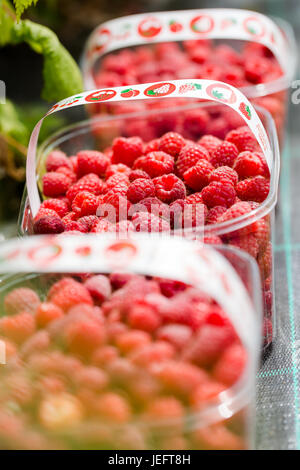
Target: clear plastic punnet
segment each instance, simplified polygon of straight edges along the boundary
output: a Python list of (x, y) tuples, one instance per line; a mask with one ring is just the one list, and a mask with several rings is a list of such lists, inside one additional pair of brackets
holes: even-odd
[[(117, 234), (136, 232), (159, 232), (173, 236), (181, 236), (214, 245), (230, 245), (247, 252), (257, 261), (261, 274), (264, 303), (264, 327), (265, 347), (272, 341), (274, 326), (274, 310), (272, 264), (272, 212), (277, 200), (279, 169), (279, 150), (274, 122), (267, 111), (259, 107), (255, 110), (249, 101), (239, 91), (224, 83), (201, 80), (192, 83), (183, 80), (134, 86), (137, 95), (128, 98), (132, 106), (140, 104), (140, 99), (155, 101), (153, 108), (124, 115), (99, 116), (63, 129), (41, 145), (36, 158), (36, 147), (41, 120), (32, 134), (27, 161), (27, 183), (20, 214), (20, 234), (110, 232)], [(224, 141), (211, 136), (194, 137), (202, 112), (213, 116), (221, 109), (245, 124), (238, 128)], [(116, 106), (122, 101), (122, 87), (83, 93), (56, 104), (50, 112), (96, 101), (107, 101)], [(166, 132), (165, 124), (179, 117), (183, 120), (182, 134)], [(145, 136), (128, 137), (127, 129), (140, 126), (144, 129)], [(147, 129), (154, 126), (157, 131), (156, 139), (148, 140)], [(183, 96), (190, 101), (188, 105), (176, 107), (173, 100), (180, 101)], [(158, 114), (158, 105), (163, 102), (164, 106)], [(169, 99), (170, 107), (165, 104)], [(197, 119), (190, 119), (193, 114)]]
[(139, 234), (129, 239), (116, 240), (113, 235), (49, 236), (24, 237), (2, 243), (0, 247), (0, 269), (2, 273), (0, 288), (0, 369), (1, 385), (0, 408), (0, 449), (90, 449), (133, 450), (246, 449), (253, 448), (255, 375), (257, 370), (261, 337), (261, 306), (259, 273), (256, 264), (250, 256), (230, 247), (213, 248), (176, 237), (151, 237)]
[[(272, 19), (253, 11), (233, 9), (198, 9), (140, 14), (118, 18), (102, 24), (94, 30), (87, 42), (82, 59), (82, 67), (86, 89), (105, 87), (123, 86), (123, 98), (133, 93), (132, 84), (162, 80), (185, 79), (214, 79), (223, 81), (239, 88), (252, 102), (265, 108), (270, 112), (275, 122), (280, 142), (284, 137), (290, 87), (295, 73), (297, 61), (296, 43), (293, 31), (289, 24), (280, 19)], [(208, 120), (204, 131), (223, 138), (232, 128), (231, 120), (220, 114), (217, 124)], [(93, 114), (115, 112), (113, 107), (100, 103), (89, 109)], [(119, 107), (119, 112), (127, 112), (127, 107), (125, 103)]]

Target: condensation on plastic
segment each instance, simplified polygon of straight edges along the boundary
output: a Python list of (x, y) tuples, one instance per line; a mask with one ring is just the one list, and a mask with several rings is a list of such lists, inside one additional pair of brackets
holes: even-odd
[[(256, 264), (250, 256), (230, 247), (217, 247), (217, 251), (211, 247), (194, 243), (183, 239), (135, 234), (133, 238), (116, 241), (113, 236), (105, 235), (59, 236), (39, 236), (5, 241), (0, 246), (0, 272), (6, 274), (1, 276), (0, 287), (0, 300), (15, 287), (30, 286), (30, 282), (41, 277), (41, 291), (47, 287), (47, 282), (42, 280), (44, 275), (61, 273), (68, 274), (82, 272), (83, 266), (86, 273), (109, 273), (115, 271), (130, 272), (150, 276), (157, 276), (183, 282), (198, 288), (217, 302), (227, 314), (248, 354), (247, 366), (240, 380), (218, 396), (217, 400), (199, 412), (186, 416), (187, 430), (198, 429), (218, 423), (248, 409), (244, 431), (249, 449), (253, 447), (254, 417), (253, 399), (254, 395), (255, 375), (258, 365), (261, 336), (261, 305), (259, 273)], [(167, 420), (155, 424), (164, 427), (168, 425)], [(151, 427), (151, 422), (146, 425)]]

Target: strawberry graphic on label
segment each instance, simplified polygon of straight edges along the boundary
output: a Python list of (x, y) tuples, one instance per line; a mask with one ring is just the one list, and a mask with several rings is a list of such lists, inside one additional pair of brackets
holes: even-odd
[(102, 52), (102, 50), (106, 48), (111, 39), (111, 32), (106, 28), (102, 28), (104, 29), (100, 29), (95, 38), (95, 44), (93, 47), (91, 51), (91, 55), (92, 54), (96, 52)]
[(173, 93), (176, 88), (174, 84), (170, 83), (158, 83), (160, 84), (156, 84), (152, 85), (145, 90), (144, 93), (147, 97), (162, 97), (170, 94)]
[(183, 28), (182, 24), (178, 22), (175, 20), (171, 20), (169, 23), (169, 28), (171, 32), (178, 32), (182, 30)]
[(225, 18), (227, 19), (223, 19), (221, 23), (221, 29), (224, 30), (236, 24), (237, 24), (237, 20), (234, 18)]
[(237, 98), (234, 92), (231, 88), (231, 87), (225, 84), (215, 83), (213, 83), (206, 88), (206, 93), (211, 97), (218, 101), (219, 101), (230, 104), (234, 103), (237, 99)]
[(148, 17), (141, 21), (141, 22), (138, 27), (138, 32), (142, 37), (147, 38), (152, 38), (156, 36), (161, 32), (162, 26), (158, 18), (154, 17)]
[(80, 256), (84, 256), (82, 257), (88, 256), (90, 255), (92, 251), (90, 246), (84, 246), (76, 248), (75, 252)]
[(189, 91), (193, 91), (202, 89), (202, 85), (201, 85), (197, 83), (186, 83), (188, 84), (181, 85), (179, 88), (179, 94), (183, 94), (188, 92)]
[(114, 243), (106, 248), (104, 253), (109, 262), (114, 266), (118, 266), (119, 267), (127, 265), (130, 261), (136, 255), (137, 251), (137, 247), (132, 243), (128, 241), (120, 241)]
[(108, 100), (112, 98), (117, 94), (115, 90), (109, 89), (105, 90), (100, 90), (92, 93), (85, 97), (85, 101), (90, 102), (95, 102), (104, 101)]
[(249, 106), (243, 102), (242, 102), (239, 107), (239, 109), (248, 120), (251, 120), (252, 114), (251, 116), (251, 111)]
[(243, 25), (243, 26), (246, 31), (246, 32), (250, 34), (256, 38), (260, 38), (264, 36), (265, 34), (265, 27), (261, 20), (255, 17), (249, 17), (244, 20)]
[(138, 90), (135, 90), (131, 88), (127, 88), (129, 89), (122, 90), (121, 93), (121, 97), (124, 98), (130, 98), (136, 96), (140, 93)]
[(200, 34), (207, 34), (212, 31), (212, 30), (214, 26), (214, 21), (210, 16), (206, 15), (200, 15), (191, 20), (190, 24), (190, 28), (191, 28), (193, 32)]
[(33, 261), (42, 266), (45, 266), (60, 256), (63, 250), (61, 246), (55, 243), (48, 242), (44, 242), (40, 245), (32, 248), (28, 251), (28, 258)]

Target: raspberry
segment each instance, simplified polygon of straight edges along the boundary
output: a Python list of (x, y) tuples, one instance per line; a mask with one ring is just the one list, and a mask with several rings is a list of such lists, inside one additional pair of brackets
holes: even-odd
[(203, 242), (206, 244), (213, 245), (222, 245), (223, 243), (220, 237), (216, 235), (206, 235), (208, 236), (204, 236)]
[(95, 215), (99, 206), (100, 202), (99, 197), (87, 191), (80, 191), (75, 197), (72, 202), (72, 210), (77, 216), (81, 217), (91, 215)]
[(204, 450), (242, 450), (246, 447), (241, 437), (238, 436), (229, 430), (225, 425), (221, 424), (213, 424), (215, 425), (206, 426), (198, 429), (192, 433), (192, 437), (195, 447)]
[(23, 311), (12, 316), (8, 316), (0, 318), (0, 333), (9, 339), (17, 343), (22, 343), (32, 335), (35, 331), (35, 321), (34, 317), (30, 312)]
[(190, 400), (192, 407), (197, 410), (201, 410), (205, 406), (206, 406), (208, 401), (216, 399), (220, 393), (226, 390), (226, 387), (220, 383), (212, 381), (209, 381), (200, 385), (199, 385), (191, 395)]
[(154, 139), (145, 144), (144, 151), (144, 152), (142, 153), (147, 154), (151, 152), (159, 150), (160, 140), (161, 139)]
[(188, 363), (181, 361), (182, 362), (174, 361), (168, 361), (163, 363), (154, 365), (153, 370), (154, 375), (158, 378), (164, 387), (171, 392), (179, 393), (181, 395), (188, 395), (198, 386), (202, 383), (207, 381), (207, 373), (200, 369), (200, 368)]
[(104, 301), (111, 295), (111, 286), (109, 281), (107, 277), (103, 275), (94, 275), (86, 280), (84, 284), (84, 285), (88, 290), (91, 295), (95, 301), (102, 303)]
[(245, 71), (244, 69), (245, 77), (249, 82), (256, 84), (264, 82), (263, 81), (263, 77), (268, 73), (270, 68), (270, 64), (268, 60), (261, 57), (257, 57), (251, 56), (253, 57), (248, 57), (244, 65)]
[(129, 177), (131, 170), (128, 166), (121, 163), (117, 164), (113, 164), (108, 167), (105, 174), (105, 179), (108, 180), (111, 176), (118, 175), (123, 175), (127, 177)]
[(119, 272), (115, 272), (110, 274), (110, 280), (111, 284), (114, 289), (118, 289), (126, 285), (130, 280), (135, 278), (136, 275), (132, 273), (128, 273), (124, 272), (125, 273)]
[(241, 179), (247, 178), (260, 175), (262, 176), (269, 177), (269, 172), (268, 167), (263, 155), (257, 152), (244, 151), (240, 153), (235, 162), (233, 167), (236, 171)]
[(249, 235), (235, 237), (230, 239), (230, 245), (234, 246), (246, 252), (256, 259), (259, 251), (259, 245), (257, 240), (254, 235), (250, 233)]
[(79, 370), (75, 373), (74, 382), (78, 388), (87, 388), (91, 390), (98, 392), (104, 388), (108, 385), (108, 379), (107, 374), (103, 371), (95, 367), (91, 366), (85, 366)]
[(226, 349), (214, 367), (213, 372), (214, 377), (220, 382), (229, 386), (233, 385), (241, 376), (246, 366), (247, 360), (247, 354), (245, 348), (240, 345), (232, 345)]
[(84, 231), (85, 232), (89, 232), (96, 221), (97, 223), (99, 219), (98, 218), (96, 215), (91, 215), (87, 216), (84, 216), (80, 218), (79, 218), (77, 222), (83, 227)]
[(109, 158), (104, 154), (100, 152), (92, 150), (84, 150), (77, 153), (77, 165), (78, 163), (77, 172), (78, 176), (80, 177), (90, 173), (93, 173), (99, 176), (103, 177), (105, 174), (110, 162)]
[(98, 219), (97, 217), (97, 219), (92, 226), (90, 230), (91, 233), (98, 233), (109, 232), (113, 224), (106, 219)]
[(170, 227), (169, 223), (165, 220), (153, 214), (149, 213), (140, 212), (132, 217), (132, 221), (136, 231), (139, 232), (162, 232), (169, 231)]
[[(221, 223), (229, 221), (250, 213), (251, 211), (251, 207), (249, 203), (245, 201), (241, 201), (234, 204), (228, 209), (219, 217), (218, 222)], [(241, 236), (246, 235), (256, 230), (256, 222), (249, 224), (242, 228), (235, 231), (230, 232), (229, 237)]]
[(200, 109), (189, 110), (184, 116), (182, 124), (184, 131), (194, 139), (198, 138), (206, 131), (207, 125), (209, 121), (209, 116), (206, 110), (198, 108)]
[(216, 206), (221, 206), (230, 207), (234, 202), (236, 195), (235, 190), (231, 183), (225, 181), (221, 182), (217, 181), (213, 181), (207, 186), (203, 189), (201, 193), (204, 203), (210, 208)]
[(258, 150), (258, 145), (256, 139), (254, 135), (248, 126), (243, 126), (229, 132), (226, 136), (225, 140), (235, 145), (239, 152), (248, 151), (252, 152)]
[(210, 209), (206, 218), (206, 224), (216, 224), (221, 216), (227, 211), (226, 207), (222, 206), (216, 206)]
[(112, 151), (113, 149), (112, 163), (121, 163), (125, 164), (130, 167), (134, 164), (135, 160), (142, 155), (143, 151), (143, 143), (140, 137), (131, 137), (127, 138), (123, 137), (117, 137), (113, 142)]
[(198, 144), (205, 148), (208, 152), (210, 156), (211, 157), (217, 148), (222, 142), (220, 139), (212, 135), (204, 135), (199, 139)]
[(229, 166), (230, 168), (233, 164), (239, 153), (237, 148), (234, 144), (225, 141), (220, 144), (217, 148), (212, 155), (210, 159), (211, 164), (216, 167), (225, 166)]
[(226, 180), (230, 182), (234, 187), (238, 182), (238, 176), (237, 172), (233, 169), (227, 166), (221, 166), (216, 169), (210, 174), (209, 182), (216, 181), (221, 181), (219, 182)]
[(116, 338), (116, 343), (120, 351), (124, 354), (129, 353), (136, 349), (144, 346), (151, 343), (151, 337), (146, 331), (138, 330), (130, 330), (122, 333)]
[(151, 179), (147, 179), (139, 178), (132, 182), (128, 188), (127, 192), (127, 196), (131, 203), (137, 203), (143, 199), (154, 196), (155, 194), (155, 187), (153, 182)]
[(58, 199), (57, 198), (53, 199), (48, 199), (42, 202), (41, 207), (40, 205), (39, 211), (42, 209), (51, 209), (55, 211), (61, 218), (65, 216), (68, 213), (69, 209), (67, 202), (62, 199)]
[(107, 393), (100, 395), (97, 405), (97, 412), (101, 415), (102, 419), (121, 424), (129, 421), (131, 416), (131, 410), (128, 401), (120, 395), (116, 393), (112, 392), (107, 392)]
[(54, 150), (47, 156), (46, 163), (46, 171), (49, 172), (54, 172), (60, 167), (64, 167), (72, 169), (72, 166), (69, 160), (64, 152), (58, 150)]
[(184, 183), (177, 177), (173, 174), (168, 174), (170, 175), (165, 175), (158, 177), (154, 179), (155, 189), (155, 193), (158, 198), (162, 201), (166, 203), (170, 203), (178, 199), (184, 199), (186, 195), (186, 191)]
[[(50, 336), (48, 332), (44, 330), (41, 330), (36, 332), (23, 343), (21, 349), (21, 353), (22, 357), (26, 357), (27, 358), (32, 355), (36, 353), (40, 353), (48, 351), (50, 344), (50, 340), (51, 342)], [(37, 318), (36, 316), (36, 320), (37, 322)]]
[(150, 177), (145, 171), (141, 170), (132, 170), (129, 175), (129, 181), (131, 182), (135, 181), (135, 180), (140, 178), (147, 179), (151, 179)]
[(46, 173), (43, 177), (42, 181), (43, 187), (43, 194), (48, 197), (57, 197), (65, 194), (71, 184), (70, 178), (66, 176), (61, 173), (55, 172)]
[(112, 189), (110, 192), (104, 195), (103, 200), (103, 208), (104, 214), (101, 215), (106, 215), (110, 222), (116, 223), (120, 220), (129, 218), (127, 217), (131, 207), (131, 204), (126, 197), (114, 192)]
[(264, 252), (258, 255), (258, 263), (261, 275), (263, 281), (269, 277), (271, 275), (272, 271), (272, 246), (271, 242), (269, 242)]
[(188, 229), (192, 227), (203, 226), (205, 221), (207, 209), (205, 205), (201, 203), (187, 203), (186, 200), (180, 199), (170, 204), (170, 217), (172, 226), (175, 230)]
[(266, 248), (270, 239), (270, 226), (268, 222), (264, 219), (263, 218), (256, 221), (255, 226), (253, 233), (258, 242), (259, 248), (259, 252), (262, 253)]
[(209, 160), (209, 153), (205, 148), (200, 145), (196, 144), (188, 144), (183, 147), (179, 154), (178, 158), (176, 162), (176, 166), (179, 176), (183, 177), (184, 173), (190, 168), (196, 165), (199, 160)]
[(251, 178), (240, 181), (236, 186), (236, 192), (238, 197), (242, 200), (249, 200), (260, 203), (264, 201), (267, 197), (269, 193), (270, 189), (270, 182), (265, 178), (261, 176), (258, 176)]
[(95, 195), (98, 195), (102, 193), (104, 188), (104, 184), (98, 176), (92, 173), (84, 176), (71, 186), (68, 190), (66, 195), (71, 203), (75, 197), (79, 192), (83, 191), (87, 191)]
[(113, 346), (106, 345), (96, 349), (92, 355), (91, 360), (92, 363), (98, 367), (101, 367), (105, 366), (118, 357), (118, 350)]
[(20, 287), (13, 290), (6, 295), (4, 301), (4, 306), (5, 310), (8, 315), (13, 315), (22, 311), (25, 311), (33, 313), (40, 304), (40, 300), (35, 291), (29, 288), (24, 287)]
[(203, 200), (202, 195), (200, 192), (196, 192), (186, 197), (185, 202), (187, 204), (203, 204)]
[(87, 288), (80, 283), (74, 280), (70, 280), (67, 285), (60, 287), (55, 294), (49, 293), (48, 297), (51, 302), (54, 303), (65, 311), (69, 310), (73, 306), (80, 303), (84, 303), (92, 305), (92, 299)]
[(69, 325), (66, 332), (66, 339), (67, 345), (71, 353), (77, 354), (85, 357), (89, 356), (99, 347), (104, 343), (105, 337), (105, 333), (103, 327), (98, 322), (91, 320), (87, 320), (83, 321), (78, 321), (74, 323)]
[(159, 287), (163, 295), (167, 297), (172, 297), (176, 294), (185, 290), (186, 290), (187, 286), (186, 284), (180, 281), (177, 281), (169, 279), (160, 278), (156, 278), (157, 281), (159, 285)]
[(175, 132), (169, 132), (160, 138), (158, 149), (174, 157), (177, 157), (180, 151), (185, 144), (185, 141), (183, 137), (179, 134)]
[(191, 328), (185, 325), (181, 325), (174, 323), (176, 324), (169, 324), (162, 327), (158, 330), (156, 335), (157, 339), (167, 341), (171, 343), (176, 349), (183, 349), (188, 344), (192, 337), (192, 332)]
[(186, 171), (183, 176), (185, 183), (195, 191), (201, 191), (203, 187), (205, 187), (209, 182), (210, 175), (213, 170), (213, 166), (209, 162), (205, 160), (200, 160), (197, 164)]
[(149, 367), (152, 365), (162, 363), (171, 359), (174, 357), (174, 349), (172, 345), (164, 341), (156, 341), (132, 352), (129, 357), (134, 364), (141, 367)]
[(40, 422), (43, 427), (52, 431), (58, 430), (78, 425), (83, 417), (83, 410), (80, 401), (71, 394), (63, 393), (52, 395), (48, 396), (41, 402), (38, 413)]
[(75, 233), (87, 233), (84, 227), (78, 222), (74, 221), (70, 221), (65, 224), (65, 232), (69, 232), (68, 233), (69, 236), (70, 232)]
[(136, 160), (133, 167), (135, 169), (139, 169), (144, 171), (152, 178), (167, 174), (172, 172), (174, 168), (174, 161), (173, 157), (166, 153), (161, 151), (153, 151), (144, 156), (141, 157)]
[(48, 293), (48, 299), (49, 299), (57, 293), (63, 288), (70, 286), (71, 286), (76, 282), (73, 278), (69, 277), (63, 277), (63, 278), (53, 284), (50, 289)]
[(75, 183), (77, 179), (77, 175), (74, 172), (74, 171), (69, 168), (65, 167), (60, 167), (55, 171), (58, 173), (60, 173), (64, 175), (70, 179), (71, 183), (71, 184)]
[(169, 212), (169, 206), (156, 197), (149, 197), (141, 200), (136, 208), (138, 213), (139, 212), (144, 212), (146, 211), (157, 216), (162, 217), (168, 220)]
[(64, 314), (61, 308), (56, 305), (52, 303), (47, 303), (45, 302), (40, 304), (36, 312), (36, 323), (39, 328), (43, 328), (47, 326), (48, 324), (49, 323), (57, 319), (62, 317)]
[(129, 312), (128, 317), (128, 322), (131, 327), (136, 329), (143, 330), (150, 333), (156, 330), (160, 325), (161, 321), (157, 313), (153, 309), (153, 308), (145, 303), (138, 303), (132, 306)]
[(109, 232), (113, 232), (119, 234), (121, 234), (122, 237), (128, 237), (130, 233), (134, 232), (135, 230), (134, 226), (132, 222), (128, 220), (122, 220), (118, 222), (117, 222), (115, 226), (111, 227), (110, 226)]
[[(145, 413), (145, 418), (151, 420), (151, 422), (154, 420), (171, 420), (174, 424), (176, 430), (179, 425), (181, 427), (183, 423), (184, 413), (185, 413), (184, 408), (180, 401), (174, 397), (163, 396), (165, 397), (159, 397), (150, 402), (146, 408)], [(174, 426), (173, 429), (174, 432)]]
[(42, 211), (40, 215), (38, 218), (34, 220), (33, 229), (34, 233), (37, 234), (57, 234), (63, 232), (65, 229), (65, 225), (58, 215), (42, 215)]
[(106, 183), (104, 192), (105, 194), (113, 190), (114, 193), (117, 193), (124, 196), (127, 194), (127, 190), (129, 185), (129, 180), (127, 176), (119, 173), (112, 176), (108, 179)]
[(227, 134), (230, 128), (229, 129), (228, 119), (222, 115), (218, 117), (212, 117), (207, 126), (206, 130), (207, 134), (211, 134), (216, 137), (223, 140)]

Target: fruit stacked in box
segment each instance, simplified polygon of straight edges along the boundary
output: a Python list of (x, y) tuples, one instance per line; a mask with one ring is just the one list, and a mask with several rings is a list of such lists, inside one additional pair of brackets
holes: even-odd
[(248, 446), (246, 420), (246, 409), (237, 409), (230, 419), (219, 418), (207, 424), (203, 411), (209, 414), (211, 406), (215, 417), (216, 406), (234, 395), (230, 387), (239, 382), (248, 362), (248, 356), (225, 312), (208, 296), (196, 288), (177, 281), (122, 272), (114, 272), (110, 275), (94, 274), (76, 276), (47, 274), (20, 276), (3, 283), (1, 294), (0, 340), (6, 344), (6, 365), (0, 368), (1, 385), (0, 396), (0, 448), (7, 449), (149, 449), (242, 449)]
[[(181, 44), (176, 42), (137, 46), (131, 49), (126, 48), (106, 55), (95, 65), (92, 78), (96, 88), (107, 87), (124, 86), (123, 97), (125, 103), (118, 106), (118, 112), (127, 112), (128, 106), (125, 102), (127, 97), (134, 96), (134, 89), (130, 86), (139, 83), (178, 79), (206, 79), (222, 81), (235, 87), (248, 90), (260, 84), (268, 85), (283, 76), (283, 72), (278, 62), (270, 50), (263, 45), (256, 43), (247, 43), (238, 51), (228, 44), (206, 40), (189, 40)], [(257, 104), (268, 110), (274, 119), (279, 137), (281, 137), (284, 129), (287, 100), (287, 94), (286, 90), (270, 94), (265, 91), (265, 95), (253, 99), (253, 103)], [(204, 130), (224, 139), (226, 132), (237, 126), (232, 126), (227, 114), (221, 110), (217, 127), (208, 121)], [(97, 104), (92, 108), (94, 112), (114, 112), (114, 108), (104, 104)], [(146, 103), (140, 106), (148, 107), (153, 105)], [(163, 102), (163, 106), (170, 105)]]
[[(228, 132), (224, 141), (209, 134), (203, 136), (196, 142), (183, 137), (179, 133), (167, 132), (159, 138), (146, 142), (139, 137), (116, 137), (110, 146), (100, 152), (96, 150), (81, 150), (75, 155), (67, 155), (56, 149), (46, 157), (45, 168), (46, 172), (40, 180), (44, 199), (33, 222), (33, 231), (38, 234), (51, 233), (103, 233), (108, 232), (128, 234), (135, 232), (163, 232), (183, 235), (201, 240), (201, 230), (204, 230), (204, 242), (216, 245), (228, 244), (246, 251), (257, 260), (261, 274), (265, 307), (265, 343), (269, 343), (272, 338), (272, 252), (269, 215), (245, 224), (243, 228), (235, 229), (234, 225), (236, 218), (250, 216), (268, 196), (270, 185), (270, 175), (268, 166), (254, 136), (247, 126)], [(231, 221), (232, 225), (220, 232), (219, 225)], [(114, 208), (113, 220), (105, 209), (109, 207)]]

